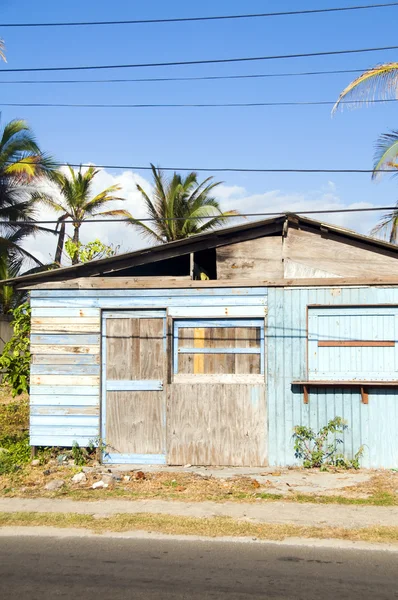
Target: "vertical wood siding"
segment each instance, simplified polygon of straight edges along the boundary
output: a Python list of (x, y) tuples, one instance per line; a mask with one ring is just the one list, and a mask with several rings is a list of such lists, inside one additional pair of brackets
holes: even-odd
[(100, 358), (101, 310), (138, 309), (167, 309), (182, 317), (199, 316), (212, 317), (224, 316), (259, 317), (266, 315), (266, 288), (215, 288), (210, 289), (132, 290), (36, 290), (31, 292), (32, 319), (31, 349), (32, 353), (30, 441), (32, 445), (56, 445), (68, 447), (76, 441), (82, 446), (99, 437), (100, 429)]
[[(302, 389), (290, 386), (293, 380), (303, 380), (307, 378), (306, 364), (307, 358), (307, 305), (337, 306), (342, 305), (361, 305), (398, 304), (398, 289), (388, 288), (363, 288), (304, 288), (300, 289), (278, 288), (268, 289), (268, 385), (269, 461), (271, 465), (292, 465), (297, 463), (294, 457), (292, 434), (293, 427), (300, 424), (310, 426), (317, 430), (337, 415), (347, 420), (349, 428), (344, 436), (344, 452), (350, 457), (364, 444), (365, 453), (361, 464), (366, 467), (398, 467), (398, 389), (369, 388), (369, 405), (362, 404), (359, 389), (341, 388), (321, 388), (311, 387), (308, 405), (304, 405)], [(363, 339), (370, 337), (370, 330)]]

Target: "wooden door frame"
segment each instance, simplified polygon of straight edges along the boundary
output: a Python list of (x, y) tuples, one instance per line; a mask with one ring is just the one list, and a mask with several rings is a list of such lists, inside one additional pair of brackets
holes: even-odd
[[(100, 408), (100, 436), (99, 441), (101, 461), (105, 464), (118, 464), (167, 465), (167, 433), (166, 426), (167, 404), (167, 364), (166, 366), (168, 348), (167, 341), (167, 313), (166, 309), (138, 309), (103, 309), (101, 312), (101, 367), (100, 390), (101, 405)], [(165, 446), (162, 454), (122, 454), (112, 455), (106, 448), (106, 404), (107, 388), (106, 383), (107, 363), (106, 358), (107, 354), (106, 343), (106, 323), (107, 319), (115, 319), (118, 318), (159, 318), (163, 319), (164, 344), (163, 346), (164, 364), (163, 370), (164, 374), (162, 389), (164, 393), (163, 425), (165, 430)]]

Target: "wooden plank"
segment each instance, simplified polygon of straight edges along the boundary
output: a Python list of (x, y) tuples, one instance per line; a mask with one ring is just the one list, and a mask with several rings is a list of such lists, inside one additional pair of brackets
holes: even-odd
[(50, 345), (32, 344), (31, 342), (30, 350), (33, 356), (34, 354), (43, 355), (60, 355), (65, 356), (69, 354), (72, 355), (99, 355), (100, 351), (100, 345), (85, 345), (81, 346), (77, 345), (56, 345), (48, 344)]
[(267, 459), (265, 386), (211, 384), (191, 384), (181, 385), (172, 384), (171, 389), (171, 401), (168, 405), (169, 437), (169, 449), (168, 460), (169, 464), (180, 464), (246, 466), (266, 466)]
[(31, 324), (32, 333), (93, 333), (100, 332), (100, 318), (99, 317), (73, 317), (69, 318), (65, 317), (32, 317)]
[[(69, 407), (78, 406), (92, 407), (98, 410), (99, 408), (99, 400), (98, 395), (89, 396), (80, 394), (73, 395), (57, 394), (59, 395), (49, 394), (41, 394), (30, 394), (30, 407), (37, 406), (45, 407), (43, 406), (61, 407), (64, 409)], [(40, 386), (38, 390), (41, 390)]]
[(248, 374), (191, 374), (177, 373), (179, 374), (174, 375), (173, 382), (175, 384), (196, 384), (209, 383), (216, 384), (218, 383), (234, 385), (239, 384), (261, 384), (265, 382), (264, 375)]
[[(385, 275), (379, 276), (362, 274), (355, 277), (334, 277), (296, 278), (292, 277), (280, 278), (257, 278), (252, 280), (244, 279), (233, 279), (234, 289), (250, 287), (254, 289), (266, 287), (332, 287), (383, 285), (398, 285), (398, 275)], [(88, 279), (90, 286), (78, 288), (81, 291), (100, 289), (105, 291), (122, 289), (126, 291), (139, 290), (147, 291), (152, 290), (201, 290), (206, 289), (210, 290), (231, 288), (231, 280), (216, 280), (172, 282), (165, 282), (159, 278), (150, 283), (137, 283), (134, 279), (124, 278), (120, 281), (114, 281), (118, 278), (108, 277), (106, 285), (95, 287), (96, 278)], [(64, 288), (61, 281), (33, 286), (16, 286), (20, 289), (27, 289), (39, 292), (46, 291), (60, 291), (64, 289), (69, 290), (70, 286)], [(40, 308), (51, 307), (43, 304)], [(72, 306), (64, 304), (65, 309)], [(83, 310), (89, 306), (81, 306)]]
[(363, 404), (368, 404), (369, 402), (368, 388), (362, 387), (360, 389), (361, 396), (361, 400)]
[(38, 334), (32, 333), (30, 337), (31, 344), (43, 345), (47, 344), (52, 345), (74, 345), (78, 346), (95, 345), (99, 345), (100, 341), (100, 335), (78, 334)]
[(100, 317), (100, 310), (96, 308), (39, 308), (33, 306), (31, 310), (32, 312), (32, 317), (74, 317), (78, 318), (83, 317)]
[(117, 380), (140, 379), (140, 355), (139, 336), (140, 320), (127, 318), (125, 319), (106, 319), (106, 327), (107, 371), (106, 376), (107, 380)]
[(125, 380), (109, 381), (109, 379), (106, 383), (106, 387), (107, 391), (159, 391), (163, 390), (163, 382), (160, 380)]
[(82, 447), (87, 447), (97, 437), (98, 433), (93, 435), (79, 434), (74, 433), (72, 434), (68, 433), (64, 435), (56, 434), (56, 435), (49, 430), (46, 430), (46, 432), (38, 435), (32, 432), (30, 434), (30, 446), (45, 446), (50, 447), (54, 446), (63, 447), (72, 447), (73, 443), (76, 442)]
[(136, 392), (108, 392), (106, 406), (106, 440), (112, 453), (131, 454), (139, 453), (146, 454), (162, 454), (165, 446), (165, 432), (163, 426), (163, 392), (145, 392), (145, 397)]
[(395, 347), (395, 341), (364, 340), (326, 340), (324, 341), (318, 341), (318, 347)]
[[(53, 425), (37, 425), (33, 428), (30, 428), (30, 435), (36, 437), (43, 436), (47, 436), (51, 439), (53, 436), (54, 440), (60, 437), (71, 438), (73, 442), (78, 437), (82, 437), (94, 441), (98, 436), (98, 425), (89, 425), (85, 426), (81, 425), (75, 425), (71, 426), (63, 425), (58, 426), (51, 424)], [(53, 441), (48, 445), (53, 445), (58, 442)]]
[(71, 375), (31, 375), (30, 381), (31, 385), (35, 385), (56, 386), (92, 386), (99, 385), (100, 380), (100, 376), (78, 375), (75, 376)]
[(282, 247), (282, 236), (260, 238), (255, 240), (245, 241), (236, 244), (219, 247), (216, 251), (217, 259), (217, 276), (219, 280), (231, 280), (240, 279), (253, 280), (263, 277), (265, 273), (270, 277), (279, 278), (283, 278)]
[[(178, 354), (193, 354), (197, 355), (201, 354), (205, 355), (210, 354), (230, 354), (235, 355), (239, 354), (246, 355), (251, 355), (260, 354), (261, 351), (260, 348), (236, 348), (208, 347), (202, 348), (198, 347), (186, 348), (183, 347), (178, 349)], [(233, 331), (230, 332), (233, 333)]]
[(41, 364), (31, 364), (30, 374), (35, 375), (48, 375), (46, 374), (55, 375), (74, 375), (72, 376), (81, 375), (100, 375), (100, 365), (80, 364), (59, 364), (55, 365)]
[(34, 404), (31, 405), (30, 414), (33, 416), (51, 416), (49, 415), (58, 416), (66, 416), (70, 415), (79, 416), (99, 416), (99, 405), (89, 406), (85, 406), (79, 405), (69, 406), (51, 405), (47, 404), (43, 406)]
[(30, 419), (30, 430), (35, 431), (42, 427), (48, 427), (52, 428), (53, 426), (60, 427), (90, 427), (98, 429), (99, 425), (99, 420), (98, 415), (70, 414), (31, 414)]
[(111, 464), (146, 465), (166, 465), (166, 456), (163, 454), (121, 454), (110, 452), (105, 455), (103, 459), (103, 464)]
[(99, 354), (87, 354), (89, 355), (81, 354), (76, 355), (74, 354), (60, 354), (56, 355), (52, 354), (32, 354), (31, 361), (33, 365), (80, 365), (84, 364), (91, 365), (100, 365), (100, 359)]
[[(99, 385), (90, 386), (80, 385), (75, 386), (61, 385), (36, 385), (31, 383), (30, 392), (30, 398), (34, 395), (42, 396), (61, 396), (63, 395), (78, 398), (81, 396), (90, 396), (94, 398), (96, 402), (99, 402)], [(89, 402), (85, 397), (84, 402)]]
[(304, 404), (308, 404), (309, 402), (309, 397), (308, 386), (306, 385), (304, 385), (303, 388)]
[(374, 380), (365, 380), (353, 380), (349, 381), (345, 380), (309, 380), (303, 381), (299, 380), (295, 381), (292, 381), (292, 385), (297, 385), (317, 387), (359, 387), (365, 385), (371, 387), (398, 387), (398, 380), (393, 381), (389, 380), (388, 381)]
[[(196, 327), (194, 330), (194, 347), (199, 349), (204, 348), (205, 329)], [(204, 373), (204, 363), (205, 357), (201, 354), (195, 354), (193, 358), (193, 370), (194, 374), (200, 374)]]
[(164, 367), (163, 363), (165, 347), (164, 330), (164, 323), (163, 319), (155, 318), (142, 318), (140, 321), (140, 354), (142, 358), (140, 365), (140, 378), (144, 380), (163, 380), (164, 376)]
[(388, 256), (372, 248), (361, 247), (358, 243), (328, 234), (319, 235), (319, 231), (310, 231), (302, 229), (297, 229), (290, 227), (283, 246), (283, 258), (298, 264), (300, 268), (295, 270), (291, 268), (285, 275), (296, 277), (301, 273), (306, 274), (302, 271), (304, 266), (315, 271), (311, 271), (316, 275), (316, 270), (325, 272), (327, 277), (333, 275), (340, 277), (374, 277), (398, 275), (398, 264), (396, 256)]
[[(138, 298), (140, 303), (138, 307), (141, 311), (146, 308), (146, 303), (142, 298), (148, 299), (160, 297), (164, 303), (165, 294), (163, 289), (156, 288), (149, 288), (129, 289), (122, 285), (119, 288), (111, 288), (103, 290), (99, 293), (96, 289), (81, 289), (78, 294), (72, 290), (44, 290), (32, 291), (31, 296), (34, 301), (34, 305), (37, 306), (36, 302), (40, 298), (47, 298), (54, 299), (59, 298), (65, 300), (75, 298), (81, 299), (88, 298), (93, 302), (100, 297), (109, 300), (113, 298)], [(235, 282), (230, 283), (226, 286), (219, 285), (219, 282), (212, 281), (217, 284), (204, 292), (200, 286), (195, 285), (193, 289), (185, 288), (170, 289), (166, 295), (169, 300), (183, 297), (196, 298), (200, 301), (203, 296), (211, 296), (213, 299), (218, 298), (225, 298), (221, 305), (228, 305), (231, 297), (236, 297), (243, 301), (243, 305), (247, 304), (247, 299), (251, 297), (266, 296), (268, 292), (266, 288), (259, 289), (251, 285), (246, 282), (244, 289), (236, 289)], [(204, 282), (194, 282), (199, 284)]]
[[(217, 318), (228, 317), (251, 318), (257, 317), (262, 318), (267, 314), (267, 306), (247, 306), (249, 307), (243, 306), (222, 306), (218, 307), (212, 306), (204, 306), (200, 308), (200, 316), (203, 318)], [(194, 306), (186, 306), (184, 307), (169, 307), (167, 312), (169, 316), (176, 318), (198, 318), (198, 309)]]

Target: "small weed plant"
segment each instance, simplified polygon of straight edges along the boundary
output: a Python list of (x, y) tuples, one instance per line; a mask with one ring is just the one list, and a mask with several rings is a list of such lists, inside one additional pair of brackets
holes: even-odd
[(328, 466), (333, 466), (343, 468), (351, 468), (358, 469), (360, 466), (360, 460), (363, 454), (363, 449), (362, 445), (352, 459), (347, 459), (343, 454), (338, 452), (338, 448), (343, 442), (340, 436), (348, 429), (347, 422), (337, 415), (316, 433), (312, 428), (304, 426), (295, 426), (293, 434), (295, 457), (302, 460), (304, 468), (319, 468), (326, 471)]

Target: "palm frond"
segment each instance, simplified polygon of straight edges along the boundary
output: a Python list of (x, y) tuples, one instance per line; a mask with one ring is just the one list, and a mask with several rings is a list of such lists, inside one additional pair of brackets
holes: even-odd
[(5, 54), (5, 44), (4, 40), (0, 39), (0, 58), (5, 62), (7, 62)]
[(394, 162), (398, 155), (398, 131), (394, 130), (390, 133), (384, 134), (380, 136), (376, 144), (375, 160), (372, 178), (374, 179), (381, 174), (379, 170), (389, 168), (393, 169), (395, 165)]
[(103, 217), (107, 216), (118, 217), (123, 217), (127, 219), (129, 219), (133, 218), (130, 212), (126, 210), (120, 209), (115, 209), (117, 210), (113, 210), (98, 212), (93, 213), (92, 216), (96, 216)]
[(129, 222), (132, 226), (136, 227), (144, 237), (156, 242), (157, 243), (163, 243), (168, 240), (166, 240), (159, 235), (155, 230), (153, 230), (143, 222), (135, 218), (131, 218)]
[(332, 110), (333, 115), (338, 109), (342, 110), (343, 106), (348, 103), (358, 106), (358, 100), (362, 105), (375, 99), (384, 100), (398, 97), (398, 62), (393, 62), (380, 65), (366, 71), (349, 84), (341, 93)]

